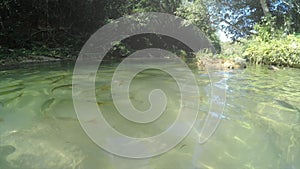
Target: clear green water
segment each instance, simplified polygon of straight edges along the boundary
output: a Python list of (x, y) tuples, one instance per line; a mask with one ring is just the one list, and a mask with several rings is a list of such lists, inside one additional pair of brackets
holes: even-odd
[[(188, 136), (172, 150), (162, 155), (153, 158), (137, 160), (122, 158), (111, 154), (101, 149), (89, 139), (82, 129), (76, 117), (72, 102), (71, 91), (72, 66), (64, 64), (54, 64), (35, 67), (30, 67), (4, 71), (0, 71), (0, 169), (153, 169), (229, 169), (233, 168), (246, 169), (300, 169), (300, 70), (296, 69), (279, 70), (275, 72), (262, 68), (249, 67), (245, 70), (221, 73), (226, 81), (227, 100), (223, 118), (218, 128), (212, 137), (204, 144), (197, 144), (198, 136), (203, 120), (209, 109), (210, 87), (210, 82), (206, 72), (194, 70), (199, 84), (201, 98), (197, 98), (201, 105), (197, 123)], [(158, 71), (149, 70), (141, 73), (133, 80), (130, 91), (132, 102), (138, 109), (145, 110), (149, 105), (147, 98), (149, 91), (158, 87), (165, 91), (168, 99), (167, 111), (158, 120), (152, 123), (143, 125), (129, 122), (120, 116), (113, 104), (110, 93), (110, 80), (115, 68), (115, 64), (107, 64), (102, 67), (97, 79), (96, 88), (97, 100), (106, 120), (117, 130), (129, 136), (138, 137), (153, 136), (163, 131), (170, 126), (177, 116), (179, 105), (179, 94), (174, 80), (166, 74)]]

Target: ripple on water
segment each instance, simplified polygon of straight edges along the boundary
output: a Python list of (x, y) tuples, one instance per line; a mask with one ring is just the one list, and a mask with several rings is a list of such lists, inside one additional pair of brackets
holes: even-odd
[[(227, 99), (224, 113), (227, 118), (223, 119), (215, 134), (203, 145), (197, 144), (203, 119), (209, 110), (209, 100), (212, 96), (209, 76), (203, 71), (194, 70), (201, 94), (201, 103), (200, 107), (201, 111), (197, 120), (197, 124), (190, 133), (179, 145), (169, 152), (151, 159), (135, 160), (126, 159), (109, 154), (98, 147), (86, 136), (79, 124), (73, 107), (71, 77), (72, 69), (58, 66), (41, 67), (33, 71), (34, 68), (6, 71), (0, 74), (1, 79), (0, 91), (0, 168), (10, 167), (15, 169), (32, 168), (93, 168), (97, 165), (101, 168), (154, 168), (158, 169), (173, 168), (246, 168), (265, 169), (300, 168), (300, 120), (299, 116), (300, 90), (300, 69), (289, 69), (275, 72), (259, 67), (254, 68), (250, 66), (245, 70), (237, 72), (217, 72), (219, 82), (216, 87), (226, 90)], [(130, 91), (130, 97), (134, 105), (142, 110), (149, 107), (147, 95), (155, 85), (161, 87), (168, 92), (168, 104), (166, 112), (161, 119), (146, 125), (142, 125), (130, 122), (121, 116), (113, 105), (110, 90), (110, 81), (115, 67), (108, 65), (102, 67), (95, 83), (97, 102), (108, 122), (117, 130), (130, 136), (140, 137), (158, 134), (168, 128), (177, 117), (180, 94), (176, 93), (177, 87), (173, 80), (157, 71), (151, 70), (144, 72), (136, 77), (132, 84)], [(90, 99), (90, 89), (86, 89), (86, 99)], [(5, 146), (12, 146), (16, 150), (11, 152)]]

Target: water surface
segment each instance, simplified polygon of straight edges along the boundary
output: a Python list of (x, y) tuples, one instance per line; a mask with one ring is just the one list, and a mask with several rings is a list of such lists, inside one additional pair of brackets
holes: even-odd
[[(212, 137), (205, 144), (198, 144), (199, 133), (205, 117), (209, 111), (209, 104), (211, 96), (211, 84), (207, 72), (194, 69), (199, 86), (200, 98), (195, 98), (201, 103), (197, 122), (188, 136), (172, 150), (162, 155), (147, 159), (129, 159), (116, 156), (105, 151), (92, 142), (84, 132), (79, 123), (73, 107), (72, 96), (72, 64), (55, 63), (50, 65), (36, 66), (0, 71), (0, 168), (7, 169), (97, 169), (130, 169), (134, 168), (141, 169), (227, 169), (231, 168), (252, 169), (296, 169), (300, 167), (300, 69), (290, 69), (274, 71), (259, 67), (250, 67), (245, 70), (237, 70), (229, 72), (214, 72), (223, 80), (219, 87), (226, 90), (226, 104), (220, 125)], [(107, 121), (118, 131), (132, 137), (146, 137), (158, 134), (167, 129), (174, 121), (178, 115), (180, 95), (175, 81), (166, 73), (154, 70), (147, 70), (142, 72), (134, 79), (130, 88), (130, 98), (136, 109), (145, 110), (150, 106), (147, 98), (150, 91), (156, 88), (161, 88), (165, 93), (168, 99), (167, 107), (163, 115), (157, 120), (148, 124), (140, 124), (131, 122), (121, 116), (114, 106), (110, 91), (110, 83), (112, 75), (117, 64), (105, 64), (98, 71), (96, 86), (97, 103)]]

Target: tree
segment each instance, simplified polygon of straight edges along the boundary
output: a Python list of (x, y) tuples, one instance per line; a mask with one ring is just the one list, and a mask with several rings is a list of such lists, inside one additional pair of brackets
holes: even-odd
[(175, 13), (177, 15), (187, 20), (189, 24), (193, 24), (199, 28), (211, 41), (217, 51), (220, 52), (221, 50), (220, 43), (219, 39), (216, 34), (216, 26), (215, 28), (212, 22), (209, 13), (209, 7), (201, 0), (195, 0), (197, 1), (188, 2), (184, 3), (179, 7)]
[(209, 12), (212, 19), (214, 25), (218, 26), (223, 31), (230, 37), (235, 41), (241, 37), (246, 37), (253, 34), (253, 29), (255, 24), (259, 24), (267, 18), (271, 18), (275, 17), (275, 23), (274, 25), (276, 29), (285, 29), (287, 33), (296, 32), (300, 32), (300, 22), (300, 1), (298, 0), (219, 0), (215, 1), (206, 1), (206, 3), (210, 8)]
[[(186, 4), (184, 0), (96, 0), (2, 0), (0, 3), (0, 44), (1, 48), (20, 48), (31, 49), (35, 47), (44, 46), (52, 48), (71, 48), (78, 50), (89, 37), (94, 32), (102, 26), (117, 18), (139, 12), (163, 12), (177, 15), (183, 17), (200, 28), (213, 42), (217, 46), (219, 43), (214, 29), (211, 25), (207, 7), (203, 2), (199, 0)], [(148, 40), (154, 40), (160, 46), (164, 46), (172, 41), (168, 38), (163, 36), (151, 37), (148, 35), (143, 38), (137, 36), (132, 38), (131, 42), (137, 42), (136, 45), (132, 44), (130, 48), (134, 47), (137, 49), (141, 48), (145, 43), (150, 44)], [(180, 43), (174, 42), (177, 46)], [(138, 43), (136, 39), (141, 39)], [(131, 41), (127, 41), (129, 45)]]

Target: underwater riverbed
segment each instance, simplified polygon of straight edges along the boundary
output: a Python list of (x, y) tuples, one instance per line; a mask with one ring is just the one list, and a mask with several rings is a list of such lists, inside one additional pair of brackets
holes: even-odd
[[(300, 69), (289, 69), (274, 71), (261, 67), (255, 67), (251, 66), (244, 70), (238, 70), (223, 72), (213, 72), (223, 77), (222, 87), (226, 92), (226, 104), (220, 125), (210, 139), (202, 145), (198, 143), (199, 133), (203, 121), (210, 109), (211, 88), (210, 77), (207, 72), (193, 69), (199, 86), (200, 98), (194, 98), (200, 101), (200, 107), (197, 122), (187, 137), (175, 147), (166, 153), (152, 158), (140, 159), (132, 159), (116, 156), (100, 148), (87, 136), (81, 127), (75, 112), (72, 99), (72, 78), (73, 68), (72, 64), (60, 63), (52, 63), (43, 65), (0, 71), (0, 169), (228, 169), (232, 168), (249, 169), (300, 169)], [(166, 94), (168, 101), (164, 114), (157, 120), (149, 124), (141, 124), (130, 122), (119, 115), (112, 101), (110, 81), (117, 64), (106, 63), (100, 68), (97, 75), (96, 89), (97, 103), (108, 123), (119, 132), (132, 137), (147, 137), (159, 134), (168, 128), (176, 119), (180, 105), (180, 95), (177, 91), (176, 81), (167, 74), (156, 70), (147, 70), (138, 74), (130, 86), (130, 98), (132, 103), (137, 109), (144, 110), (150, 106), (147, 100), (149, 92), (156, 88), (162, 89)]]

